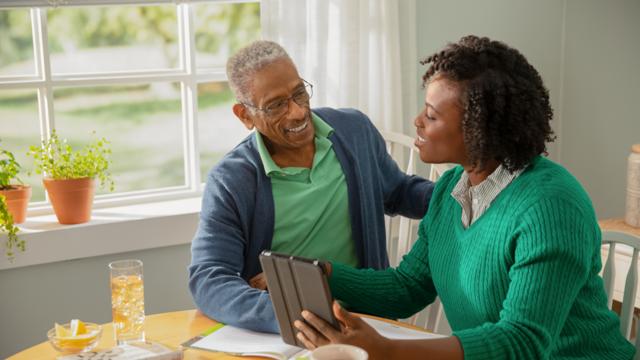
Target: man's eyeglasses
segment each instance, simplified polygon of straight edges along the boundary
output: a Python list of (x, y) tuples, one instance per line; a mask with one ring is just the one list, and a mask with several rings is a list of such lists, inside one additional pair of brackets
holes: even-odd
[(313, 94), (313, 85), (303, 79), (302, 79), (304, 86), (299, 88), (290, 96), (286, 98), (277, 99), (261, 108), (247, 103), (240, 103), (243, 105), (262, 112), (268, 117), (277, 118), (284, 116), (289, 110), (289, 101), (292, 100), (299, 106), (307, 106), (309, 101)]

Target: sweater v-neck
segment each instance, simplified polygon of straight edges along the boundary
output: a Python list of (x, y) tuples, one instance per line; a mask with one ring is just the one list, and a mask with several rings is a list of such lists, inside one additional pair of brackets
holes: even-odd
[[(517, 188), (519, 183), (524, 176), (525, 178), (529, 168), (539, 162), (542, 157), (538, 156), (527, 165), (524, 171), (502, 190), (494, 199), (491, 204), (477, 220), (473, 222), (466, 228), (462, 225), (462, 207), (455, 199), (451, 193), (454, 187), (450, 188), (448, 201), (452, 201), (455, 203), (456, 229), (457, 233), (466, 236), (474, 232), (474, 229), (480, 227), (481, 229), (480, 223), (485, 221), (484, 219), (491, 216), (493, 212), (498, 211), (495, 208), (503, 206), (504, 198), (509, 198), (514, 188)], [(461, 171), (456, 180), (451, 183), (456, 184), (462, 175)]]

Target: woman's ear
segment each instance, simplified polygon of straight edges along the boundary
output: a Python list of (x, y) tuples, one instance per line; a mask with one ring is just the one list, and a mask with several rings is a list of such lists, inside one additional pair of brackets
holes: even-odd
[(248, 130), (253, 130), (254, 126), (254, 121), (250, 118), (249, 113), (245, 105), (239, 103), (235, 103), (232, 108), (233, 112), (235, 115), (243, 124)]

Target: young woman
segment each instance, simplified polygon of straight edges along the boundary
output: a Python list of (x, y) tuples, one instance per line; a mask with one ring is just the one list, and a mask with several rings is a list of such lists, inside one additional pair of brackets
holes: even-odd
[(550, 122), (552, 115), (548, 94), (540, 76), (521, 53), (503, 43), (473, 36), (467, 36), (422, 61), (430, 66), (422, 79), (426, 88), (425, 108), (414, 120), (421, 160), (430, 163), (458, 163), (458, 167), (444, 174), (437, 184), (426, 216), (419, 227), (419, 238), (411, 251), (397, 268), (378, 271), (354, 269), (337, 263), (329, 265), (331, 292), (352, 310), (393, 318), (405, 318), (422, 309), (439, 295), (454, 333), (451, 337), (431, 340), (399, 341), (384, 338), (360, 319), (334, 304), (334, 312), (343, 325), (337, 332), (311, 313), (303, 312), (306, 323), (296, 322), (300, 339), (310, 348), (329, 343), (347, 343), (359, 346), (368, 351), (371, 359), (577, 359), (632, 359), (634, 347), (621, 336), (617, 316), (607, 308), (603, 282), (599, 276), (601, 235), (590, 199), (576, 179), (561, 166), (541, 156), (546, 150), (546, 142), (553, 140)]

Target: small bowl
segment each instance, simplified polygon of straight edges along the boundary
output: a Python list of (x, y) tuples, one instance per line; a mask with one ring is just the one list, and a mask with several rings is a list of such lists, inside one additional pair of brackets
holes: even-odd
[[(102, 328), (100, 325), (93, 323), (85, 323), (87, 333), (73, 337), (57, 337), (55, 327), (51, 329), (47, 332), (47, 336), (50, 343), (55, 350), (64, 354), (74, 354), (89, 351), (95, 348), (99, 342), (102, 332)], [(67, 329), (70, 329), (70, 323), (60, 325)]]

